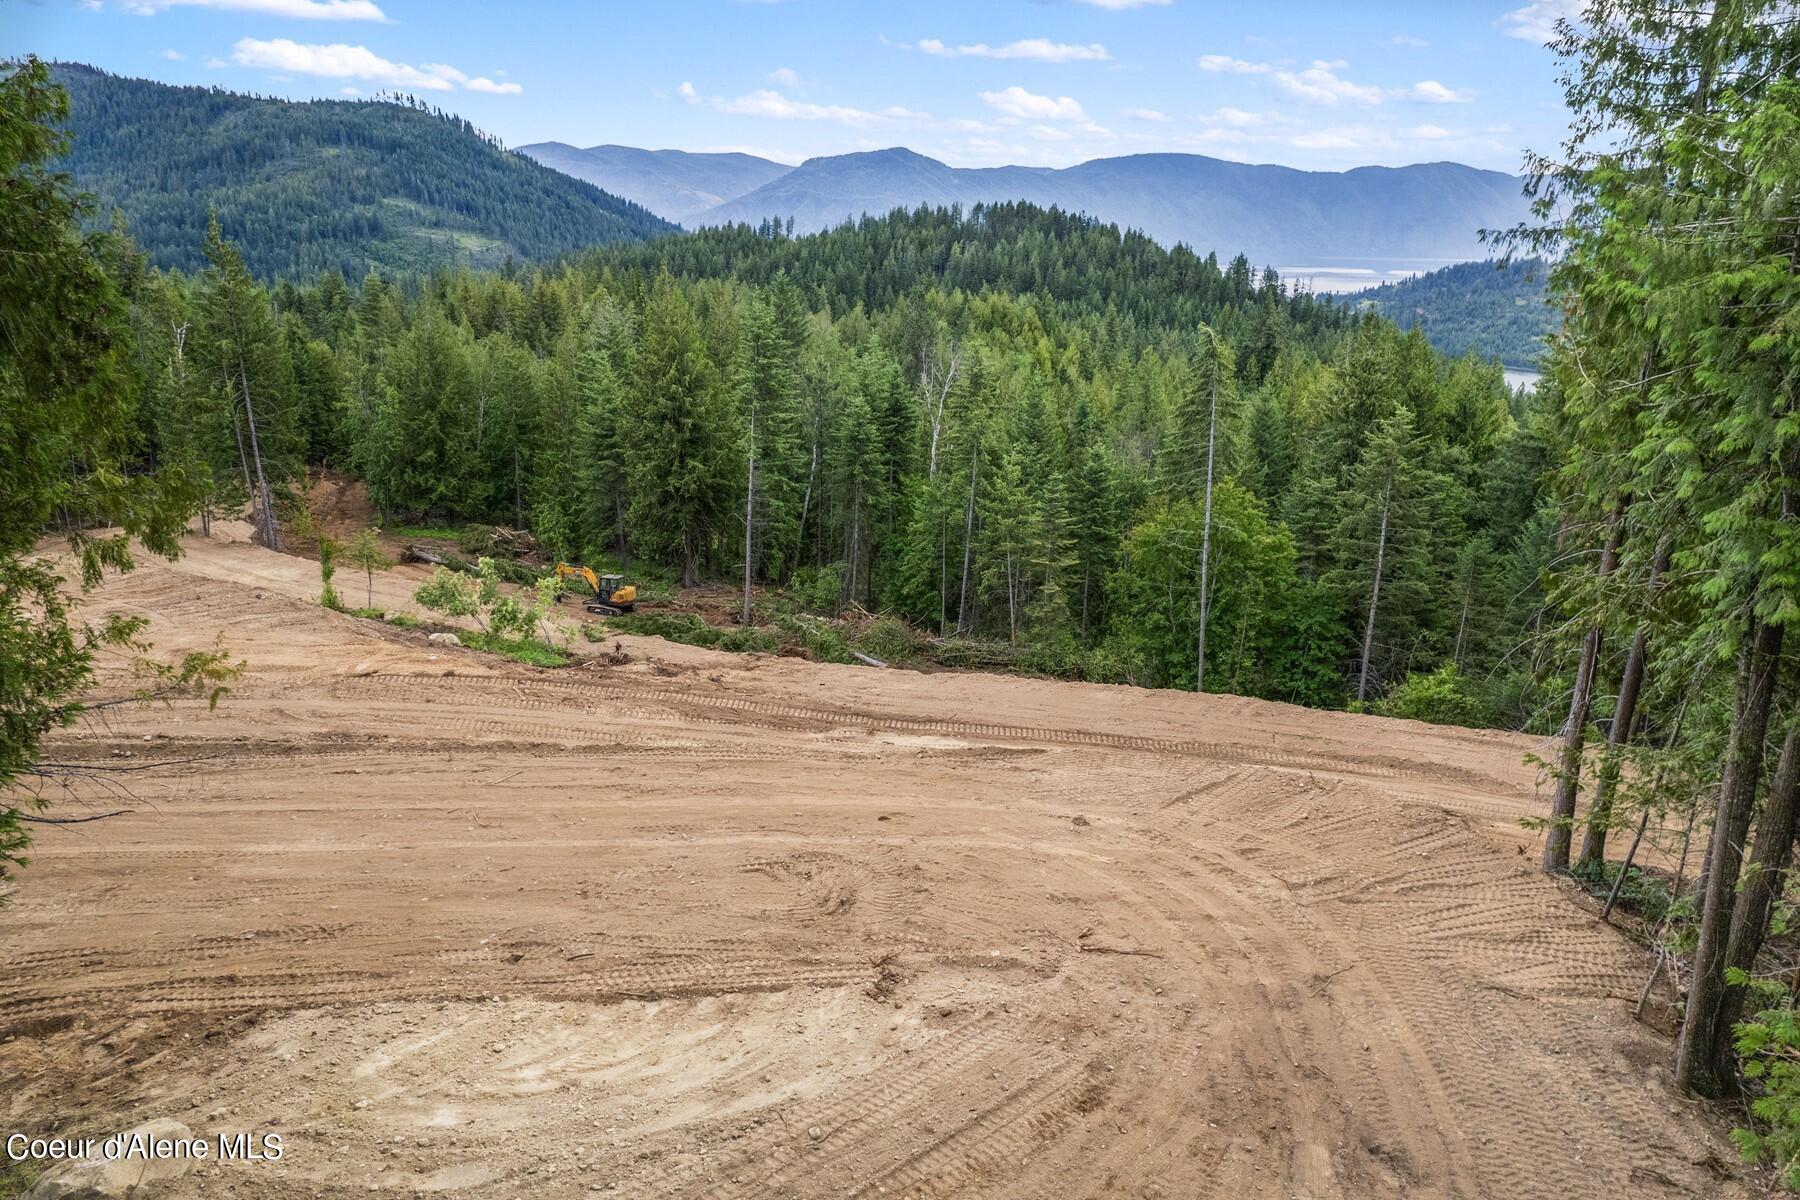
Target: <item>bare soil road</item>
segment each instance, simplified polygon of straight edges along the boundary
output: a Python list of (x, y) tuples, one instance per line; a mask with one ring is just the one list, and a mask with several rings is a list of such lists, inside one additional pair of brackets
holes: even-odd
[[(204, 1167), (183, 1186), (194, 1196), (745, 1197), (1546, 1198), (1747, 1196), (1719, 1124), (1668, 1087), (1665, 1041), (1629, 1018), (1645, 968), (1640, 952), (1540, 876), (1518, 817), (1541, 809), (1526, 739), (1216, 697), (961, 674), (927, 675), (733, 656), (627, 637), (631, 663), (537, 670), (318, 608), (316, 566), (238, 543), (192, 539), (188, 558), (106, 583), (93, 607), (146, 614), (162, 650), (224, 642), (250, 666), (223, 705), (122, 710), (58, 740), (57, 758), (136, 767), (130, 816), (44, 832), (0, 922), (0, 1126), (37, 1133), (107, 1131), (170, 1116), (203, 1133), (281, 1131), (281, 1162)], [(402, 569), (378, 579), (376, 604), (400, 604), (418, 579)]]

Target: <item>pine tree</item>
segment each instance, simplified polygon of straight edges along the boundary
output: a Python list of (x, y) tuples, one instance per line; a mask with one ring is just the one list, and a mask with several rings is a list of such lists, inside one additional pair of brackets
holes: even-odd
[(702, 343), (700, 327), (685, 294), (666, 273), (657, 278), (644, 311), (642, 332), (632, 367), (633, 401), (625, 410), (621, 428), (630, 497), (628, 517), (634, 540), (653, 559), (678, 562), (682, 586), (695, 585), (724, 515), (733, 506), (729, 409), (720, 376)]
[(578, 458), (574, 468), (581, 495), (580, 525), (585, 537), (596, 546), (610, 545), (622, 561), (626, 555), (627, 470), (621, 443), (622, 410), (627, 401), (623, 382), (630, 378), (634, 337), (629, 315), (605, 296), (596, 304), (586, 345), (578, 365), (576, 385), (579, 393)]
[(1433, 593), (1430, 548), (1433, 479), (1421, 464), (1410, 411), (1400, 406), (1376, 422), (1368, 435), (1341, 501), (1342, 514), (1336, 530), (1334, 584), (1363, 618), (1356, 676), (1356, 700), (1364, 701), (1416, 627)]
[(259, 542), (272, 549), (280, 548), (274, 491), (299, 467), (301, 442), (293, 390), (292, 369), (266, 292), (250, 275), (235, 247), (224, 238), (215, 216), (209, 219), (205, 250), (210, 267), (198, 301), (195, 355), (214, 389), (209, 393), (225, 403), (238, 447), (238, 458)]

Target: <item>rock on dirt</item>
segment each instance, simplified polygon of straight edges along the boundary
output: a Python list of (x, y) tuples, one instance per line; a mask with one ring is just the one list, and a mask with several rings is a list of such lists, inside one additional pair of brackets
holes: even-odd
[(194, 1137), (190, 1127), (171, 1119), (156, 1119), (138, 1126), (123, 1136), (127, 1147), (138, 1147), (119, 1158), (91, 1157), (59, 1165), (41, 1177), (25, 1195), (24, 1200), (104, 1200), (176, 1195), (176, 1184), (192, 1171), (196, 1160), (186, 1157), (150, 1157), (141, 1144), (153, 1141), (183, 1141)]
[(462, 646), (461, 640), (455, 633), (441, 632), (428, 635), (428, 641), (434, 644), (449, 646)]

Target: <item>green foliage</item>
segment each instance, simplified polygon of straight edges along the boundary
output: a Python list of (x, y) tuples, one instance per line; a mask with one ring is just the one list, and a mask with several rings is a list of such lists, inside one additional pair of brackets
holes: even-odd
[(1742, 1060), (1742, 1073), (1762, 1089), (1749, 1106), (1757, 1126), (1734, 1129), (1732, 1135), (1747, 1162), (1772, 1162), (1788, 1190), (1800, 1191), (1800, 1024), (1791, 1005), (1759, 1012), (1754, 1019), (1735, 1026), (1735, 1047)]
[(440, 565), (434, 572), (431, 578), (414, 591), (414, 600), (429, 610), (453, 618), (470, 618), (480, 622), (484, 619), (483, 606), (479, 597), (477, 584), (467, 576)]
[[(0, 64), (0, 368), (0, 883), (24, 860), (29, 826), (49, 805), (41, 790), (23, 791), (22, 781), (55, 781), (39, 764), (44, 736), (77, 720), (99, 650), (142, 650), (143, 620), (115, 616), (91, 625), (74, 617), (72, 587), (50, 559), (33, 557), (35, 541), (53, 522), (64, 528), (81, 587), (97, 586), (104, 570), (131, 570), (134, 541), (158, 556), (175, 557), (186, 520), (201, 504), (200, 474), (176, 465), (146, 471), (136, 458), (131, 329), (125, 298), (108, 268), (123, 274), (131, 264), (130, 249), (111, 236), (79, 233), (86, 208), (47, 163), (67, 147), (56, 127), (66, 112), (66, 99), (40, 61)], [(167, 685), (205, 685), (211, 666), (198, 660), (191, 672), (180, 668)]]
[(1403, 329), (1420, 328), (1436, 349), (1447, 355), (1475, 354), (1486, 360), (1496, 359), (1515, 368), (1535, 368), (1560, 320), (1548, 296), (1549, 266), (1543, 259), (1535, 259), (1462, 263), (1355, 294), (1349, 300), (1376, 310)]
[(871, 622), (858, 633), (854, 641), (855, 648), (863, 653), (890, 663), (902, 663), (912, 661), (920, 652), (919, 640), (912, 629), (903, 622), (891, 616), (883, 616)]
[(842, 564), (833, 563), (822, 567), (803, 567), (796, 571), (788, 589), (790, 594), (806, 611), (831, 615), (840, 609), (844, 586), (844, 568)]
[(499, 267), (511, 259), (546, 260), (596, 244), (657, 236), (673, 228), (639, 207), (508, 151), (462, 119), (406, 99), (295, 102), (113, 76), (86, 66), (59, 63), (54, 77), (69, 90), (73, 148), (61, 165), (110, 209), (120, 208), (154, 263), (193, 271), (209, 207), (243, 250), (251, 272), (262, 279), (336, 271), (352, 278), (370, 269), (421, 274), (457, 262)]
[[(1533, 719), (1544, 674), (1505, 658), (1544, 611), (1540, 575), (1557, 528), (1537, 482), (1558, 454), (1544, 419), (1512, 403), (1496, 369), (1438, 357), (1424, 339), (1251, 271), (1053, 210), (997, 205), (896, 214), (803, 238), (739, 227), (593, 251), (550, 267), (442, 271), (405, 287), (373, 273), (350, 285), (338, 270), (264, 290), (224, 234), (195, 240), (214, 265), (202, 280), (136, 269), (132, 316), (144, 335), (141, 436), (159, 458), (207, 478), (209, 511), (296, 489), (312, 461), (326, 455), (365, 478), (374, 503), (401, 536), (462, 541), (478, 575), (537, 588), (541, 571), (503, 556), (491, 528), (531, 529), (550, 552), (622, 571), (651, 608), (702, 579), (784, 596), (784, 643), (837, 662), (852, 657), (841, 628), (805, 618), (854, 605), (891, 614), (875, 657), (930, 661), (1166, 686), (1195, 685), (1201, 541), (1208, 539), (1208, 689), (1338, 707), (1359, 670), (1367, 614), (1379, 587), (1368, 690), (1452, 662), (1470, 679), (1506, 681), (1506, 719)], [(439, 573), (420, 598), (510, 636), (549, 636), (531, 601)], [(265, 482), (238, 451), (254, 399)], [(1213, 517), (1203, 530), (1205, 442), (1214, 440)], [(1384, 514), (1392, 526), (1378, 579), (1372, 555)], [(190, 346), (164, 332), (188, 322)]]
[(652, 613), (636, 612), (607, 618), (600, 640), (609, 632), (660, 637), (673, 642), (742, 653), (772, 653), (779, 648), (780, 640), (770, 631), (744, 626), (726, 628), (714, 627), (694, 613)]
[(395, 564), (380, 545), (380, 529), (364, 528), (343, 549), (345, 560), (365, 573), (367, 606), (373, 608), (373, 573), (390, 568)]
[(457, 636), (465, 646), (504, 656), (529, 665), (543, 667), (560, 667), (569, 665), (574, 659), (568, 652), (531, 637), (510, 637), (494, 631), (469, 631), (457, 630)]
[(389, 531), (394, 537), (408, 539), (460, 542), (464, 532), (463, 528), (458, 526), (406, 524), (402, 523), (392, 526)]
[[(1660, 925), (1672, 910), (1672, 899), (1663, 880), (1633, 865), (1619, 890), (1618, 905), (1636, 914), (1649, 926)], [(1623, 864), (1610, 861), (1595, 863), (1583, 860), (1571, 867), (1570, 874), (1589, 892), (1601, 897), (1609, 895)]]
[(1371, 710), (1379, 715), (1445, 725), (1478, 726), (1485, 722), (1481, 702), (1467, 691), (1465, 682), (1453, 663), (1446, 663), (1431, 672), (1417, 672), (1408, 676), (1373, 705)]
[(344, 604), (332, 584), (336, 569), (336, 561), (340, 548), (337, 542), (330, 537), (320, 536), (317, 543), (322, 587), (319, 603), (326, 608), (342, 611)]

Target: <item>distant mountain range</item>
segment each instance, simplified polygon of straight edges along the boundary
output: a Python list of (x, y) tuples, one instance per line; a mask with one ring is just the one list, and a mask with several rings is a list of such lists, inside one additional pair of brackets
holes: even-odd
[[(1143, 232), (1166, 245), (1178, 242), (1228, 258), (1242, 251), (1257, 265), (1311, 266), (1342, 258), (1450, 262), (1487, 257), (1478, 231), (1511, 226), (1529, 216), (1519, 178), (1454, 163), (1359, 168), (1338, 173), (1239, 163), (1191, 154), (1147, 154), (1094, 160), (1064, 169), (1027, 167), (957, 168), (903, 148), (810, 159), (795, 168), (742, 154), (712, 155), (603, 146), (581, 151), (555, 142), (520, 147), (521, 153), (631, 199), (687, 227), (792, 218), (797, 232), (813, 232), (865, 214), (884, 214), (895, 208), (1017, 200), (1078, 211)], [(709, 196), (723, 197), (707, 208), (700, 205)]]
[(410, 274), (449, 264), (498, 265), (509, 259), (546, 260), (600, 243), (639, 240), (675, 230), (648, 210), (501, 147), (462, 119), (430, 109), (385, 101), (284, 101), (201, 87), (177, 87), (65, 63), (52, 68), (70, 98), (71, 149), (59, 165), (98, 199), (101, 218), (117, 207), (141, 248), (161, 267), (200, 267), (209, 209), (261, 277), (308, 276), (334, 268), (354, 279), (371, 269)]
[(709, 210), (764, 186), (794, 169), (789, 166), (743, 153), (692, 153), (675, 150), (647, 150), (615, 145), (602, 145), (581, 149), (555, 141), (518, 147), (520, 152), (551, 168), (587, 182), (641, 206), (669, 221), (686, 224)]

